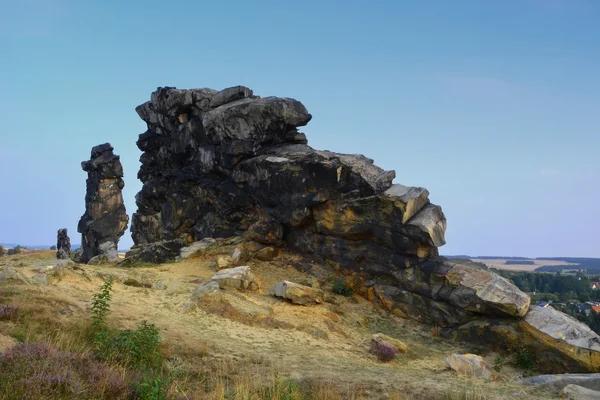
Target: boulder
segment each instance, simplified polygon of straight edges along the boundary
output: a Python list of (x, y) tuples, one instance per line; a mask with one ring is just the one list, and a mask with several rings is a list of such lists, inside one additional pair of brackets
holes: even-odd
[(181, 239), (176, 239), (172, 240), (168, 240), (141, 245), (133, 246), (126, 254), (126, 258), (117, 263), (120, 266), (125, 266), (134, 265), (138, 263), (163, 263), (175, 260), (180, 254), (185, 242)]
[(380, 333), (375, 333), (371, 338), (371, 342), (384, 343), (394, 347), (398, 352), (403, 353), (407, 353), (407, 345), (401, 341), (384, 334)]
[(565, 386), (561, 392), (565, 397), (569, 399), (582, 400), (600, 400), (600, 391), (593, 390), (573, 384), (570, 384)]
[(239, 267), (224, 269), (218, 272), (210, 280), (217, 283), (221, 289), (236, 289), (245, 290), (247, 289), (254, 290), (258, 289), (258, 285), (253, 274), (252, 273), (250, 267), (246, 266), (241, 266)]
[(498, 379), (498, 375), (480, 356), (473, 354), (453, 354), (445, 359), (447, 366), (453, 370), (459, 375), (470, 377), (481, 378), (485, 380), (494, 380)]
[(126, 213), (122, 195), (122, 190), (124, 186), (123, 178), (123, 171), (119, 156), (113, 153), (113, 147), (108, 143), (92, 147), (90, 160), (82, 162), (81, 166), (88, 174), (85, 204), (87, 208), (78, 225), (78, 232), (82, 233), (81, 246), (81, 262), (88, 263), (93, 257), (100, 256), (105, 257), (109, 261), (116, 261), (118, 257), (117, 247), (119, 239), (124, 233), (127, 227), (129, 219)]
[(325, 293), (321, 290), (284, 280), (277, 283), (269, 288), (269, 292), (275, 296), (284, 298), (290, 300), (293, 304), (306, 305), (319, 304), (324, 301)]
[(472, 321), (458, 328), (457, 332), (459, 336), (471, 342), (478, 342), (484, 344), (491, 343), (512, 352), (519, 352), (528, 351), (538, 371), (545, 373), (558, 373), (566, 371), (575, 372), (600, 372), (600, 337), (584, 324), (569, 316), (551, 307), (531, 306), (528, 314), (523, 318), (514, 320), (504, 319), (480, 319)]
[(569, 385), (575, 385), (589, 389), (600, 391), (600, 373), (592, 373), (586, 374), (583, 373), (579, 374), (566, 374), (540, 375), (526, 378), (516, 382), (517, 384), (526, 385), (531, 385), (555, 387), (556, 388), (561, 389)]
[(205, 238), (201, 240), (194, 242), (190, 245), (180, 249), (180, 253), (179, 255), (181, 259), (185, 259), (194, 257), (198, 257), (204, 255), (210, 249), (216, 245), (217, 241), (212, 238)]
[(71, 250), (70, 239), (67, 233), (67, 228), (57, 230), (57, 246), (56, 259), (70, 259), (71, 254)]
[(252, 255), (252, 256), (258, 260), (263, 261), (272, 261), (277, 255), (277, 250), (273, 247), (264, 247), (263, 249), (259, 250)]
[(210, 281), (206, 283), (198, 286), (196, 290), (192, 293), (191, 300), (196, 301), (200, 300), (206, 296), (215, 295), (213, 294), (219, 293), (220, 289), (219, 284), (215, 281)]

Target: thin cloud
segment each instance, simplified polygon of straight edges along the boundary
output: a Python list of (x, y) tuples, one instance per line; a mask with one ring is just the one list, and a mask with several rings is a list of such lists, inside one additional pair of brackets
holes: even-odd
[(540, 175), (544, 177), (556, 177), (561, 176), (563, 175), (562, 171), (556, 169), (548, 168), (542, 168), (539, 172)]

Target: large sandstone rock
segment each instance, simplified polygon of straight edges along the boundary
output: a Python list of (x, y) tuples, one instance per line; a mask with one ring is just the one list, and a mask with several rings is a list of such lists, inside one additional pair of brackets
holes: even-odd
[(71, 248), (70, 239), (67, 233), (67, 229), (63, 228), (58, 230), (57, 235), (57, 246), (56, 259), (70, 259), (71, 253)]
[(495, 319), (479, 319), (468, 323), (458, 328), (458, 334), (468, 340), (494, 344), (512, 352), (529, 351), (538, 371), (543, 373), (578, 372), (600, 372), (600, 337), (584, 324), (569, 316), (550, 307), (531, 306), (528, 314), (523, 318), (517, 320)]
[[(192, 248), (177, 252), (188, 243), (210, 237), (215, 239), (241, 235), (245, 240), (266, 245), (274, 251), (248, 254), (269, 260), (283, 247), (310, 258), (312, 266), (326, 263), (337, 271), (356, 276), (360, 291), (366, 293), (396, 314), (443, 326), (457, 326), (484, 315), (519, 317), (526, 313), (530, 299), (508, 282), (480, 265), (437, 259), (438, 247), (445, 243), (446, 219), (440, 207), (430, 203), (427, 189), (393, 184), (396, 172), (383, 170), (366, 156), (315, 150), (307, 145), (306, 136), (298, 130), (313, 118), (302, 103), (294, 99), (273, 97), (259, 98), (248, 87), (238, 86), (220, 91), (205, 88), (184, 90), (168, 87), (158, 88), (147, 102), (136, 108), (137, 113), (147, 124), (147, 131), (140, 135), (137, 144), (142, 153), (138, 176), (144, 185), (136, 197), (137, 211), (132, 218), (132, 236), (136, 245), (132, 251), (159, 243), (171, 243), (176, 246), (155, 258), (157, 262), (194, 253)], [(307, 272), (324, 275), (315, 268)], [(175, 247), (185, 238), (179, 249)]]
[(293, 303), (303, 305), (319, 304), (324, 301), (325, 293), (321, 290), (284, 280), (284, 281), (279, 282), (269, 288), (269, 292), (278, 297), (281, 297), (289, 300)]
[(453, 354), (445, 359), (446, 365), (458, 374), (463, 376), (481, 378), (487, 380), (496, 380), (498, 377), (497, 373), (479, 356), (474, 354), (466, 354), (462, 355), (458, 354)]
[(123, 171), (119, 156), (113, 154), (113, 147), (108, 143), (93, 147), (90, 160), (82, 162), (82, 169), (88, 173), (86, 197), (86, 210), (78, 225), (78, 232), (82, 233), (81, 246), (82, 250), (81, 261), (86, 263), (96, 256), (102, 256), (95, 259), (113, 261), (118, 259), (118, 245), (119, 239), (125, 232), (129, 219), (126, 213), (122, 195), (122, 190), (124, 186), (123, 178)]

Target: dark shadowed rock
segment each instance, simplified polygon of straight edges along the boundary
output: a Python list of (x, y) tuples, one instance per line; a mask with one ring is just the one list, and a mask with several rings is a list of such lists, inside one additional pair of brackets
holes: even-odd
[(86, 197), (86, 210), (78, 225), (78, 232), (82, 233), (81, 249), (82, 247), (81, 262), (88, 263), (92, 258), (97, 257), (95, 262), (102, 260), (113, 261), (118, 258), (117, 248), (119, 239), (127, 228), (129, 218), (126, 213), (121, 192), (124, 186), (123, 178), (123, 171), (119, 156), (113, 154), (113, 148), (108, 142), (92, 148), (90, 160), (82, 162), (82, 169), (88, 173)]
[(63, 228), (58, 230), (57, 235), (57, 248), (56, 259), (70, 259), (71, 254), (71, 250), (70, 239), (67, 233), (67, 229)]

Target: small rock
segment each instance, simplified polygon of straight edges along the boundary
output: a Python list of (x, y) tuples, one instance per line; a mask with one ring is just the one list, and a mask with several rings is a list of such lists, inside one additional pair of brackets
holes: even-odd
[(47, 274), (43, 273), (39, 273), (37, 274), (33, 275), (31, 279), (35, 282), (44, 286), (47, 286), (49, 283), (49, 278)]
[(271, 261), (277, 256), (277, 252), (275, 248), (271, 247), (266, 247), (256, 252), (253, 256), (257, 259), (261, 261)]
[(447, 357), (445, 361), (448, 367), (454, 370), (457, 374), (472, 377), (482, 378), (486, 380), (495, 380), (498, 378), (498, 374), (479, 356), (474, 354), (466, 354), (462, 355), (458, 354), (454, 354), (448, 357)]
[(583, 400), (600, 400), (600, 392), (593, 390), (580, 386), (573, 384), (569, 384), (563, 388), (561, 392), (566, 395), (566, 397), (570, 399)]
[(191, 301), (197, 301), (202, 299), (203, 297), (219, 293), (220, 289), (219, 284), (214, 281), (210, 281), (210, 282), (200, 285), (193, 293), (191, 297)]
[(213, 276), (211, 280), (217, 282), (221, 289), (227, 289), (231, 288), (244, 290), (249, 289), (253, 290), (258, 289), (258, 284), (255, 279), (254, 275), (253, 275), (249, 266), (239, 266), (241, 267), (230, 268), (221, 270), (217, 274)]
[(319, 304), (323, 302), (325, 293), (319, 289), (315, 289), (288, 281), (281, 281), (272, 286), (269, 290), (273, 295), (285, 298), (296, 304), (304, 305)]
[(217, 271), (233, 267), (234, 263), (234, 262), (231, 256), (217, 256), (216, 261), (216, 267)]
[(31, 284), (30, 280), (23, 274), (15, 268), (10, 266), (5, 266), (0, 272), (0, 283), (11, 282), (16, 282), (20, 283)]
[(209, 237), (193, 243), (189, 246), (180, 248), (180, 258), (184, 259), (201, 256), (203, 255), (218, 242), (214, 239)]
[(249, 255), (248, 251), (243, 248), (237, 247), (236, 247), (232, 255), (233, 264), (236, 265), (240, 265), (245, 263), (250, 258)]
[(407, 349), (407, 345), (401, 341), (381, 333), (377, 333), (372, 336), (371, 341), (379, 343), (383, 342), (394, 347), (398, 352), (402, 353), (406, 353)]

